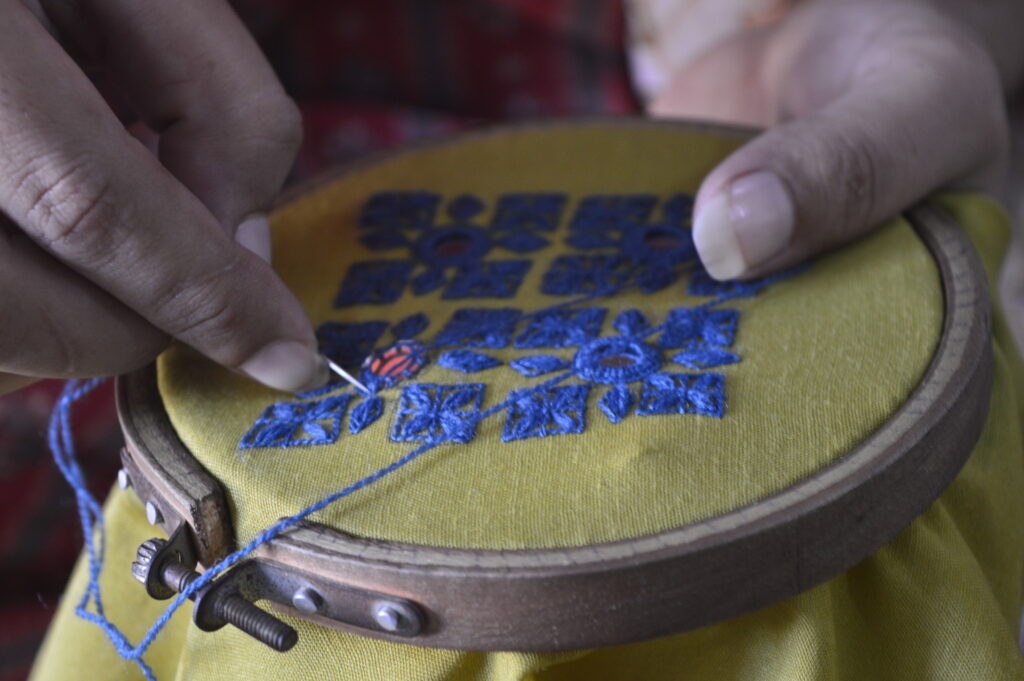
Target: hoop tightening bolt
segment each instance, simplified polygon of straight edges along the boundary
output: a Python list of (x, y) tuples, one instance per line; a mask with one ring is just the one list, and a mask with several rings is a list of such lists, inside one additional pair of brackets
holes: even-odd
[[(213, 624), (197, 620), (201, 629), (215, 630), (227, 622), (277, 651), (284, 652), (293, 647), (297, 641), (297, 632), (290, 626), (256, 606), (231, 589), (211, 589), (211, 583), (190, 596), (196, 603), (196, 615), (201, 608), (208, 616), (203, 620), (214, 620)], [(155, 538), (143, 543), (138, 549), (136, 560), (132, 565), (132, 574), (149, 589), (149, 580), (156, 577), (162, 586), (174, 593), (182, 592), (201, 575), (177, 560), (160, 556), (162, 550), (167, 544), (166, 540)], [(159, 569), (159, 574), (150, 576), (151, 569)], [(153, 563), (158, 557), (162, 557), (158, 565)]]

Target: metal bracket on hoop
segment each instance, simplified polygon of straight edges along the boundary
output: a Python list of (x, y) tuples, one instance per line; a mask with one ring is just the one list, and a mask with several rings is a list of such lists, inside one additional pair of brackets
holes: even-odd
[[(423, 630), (424, 620), (420, 607), (408, 600), (345, 585), (264, 560), (246, 560), (192, 595), (194, 601), (193, 618), (200, 630), (212, 631), (231, 624), (278, 651), (285, 651), (296, 645), (298, 634), (293, 628), (252, 603), (261, 600), (292, 607), (307, 616), (316, 615), (369, 631), (412, 638)], [(186, 525), (182, 522), (172, 533), (168, 540), (153, 538), (140, 545), (131, 572), (146, 587), (147, 594), (156, 599), (167, 599), (184, 590), (201, 575), (196, 571), (197, 562)]]

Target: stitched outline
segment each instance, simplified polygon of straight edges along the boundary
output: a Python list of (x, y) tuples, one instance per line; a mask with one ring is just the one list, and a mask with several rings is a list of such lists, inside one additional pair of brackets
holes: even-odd
[(416, 440), (435, 442), (455, 441), (465, 443), (473, 439), (481, 402), (485, 388), (484, 384), (440, 385), (436, 384), (411, 384), (402, 389), (391, 439), (397, 442)]
[(505, 424), (502, 436), (503, 441), (508, 442), (513, 440), (562, 434), (581, 433), (585, 430), (586, 401), (590, 388), (589, 384), (573, 384), (571, 385), (552, 387), (544, 391), (526, 390), (514, 390), (509, 393)]
[(260, 447), (286, 447), (328, 444), (335, 442), (339, 436), (341, 420), (352, 396), (346, 393), (315, 402), (281, 402), (269, 405), (241, 440), (240, 449)]

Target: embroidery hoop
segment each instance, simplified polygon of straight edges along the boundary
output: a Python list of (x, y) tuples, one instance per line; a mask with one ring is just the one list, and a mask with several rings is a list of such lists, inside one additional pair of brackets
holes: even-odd
[[(773, 496), (713, 518), (652, 535), (574, 548), (522, 550), (457, 550), (363, 539), (308, 522), (259, 548), (250, 573), (274, 575), (286, 586), (268, 599), (287, 613), (357, 634), (423, 646), (472, 650), (552, 651), (623, 644), (687, 630), (745, 613), (795, 595), (843, 572), (888, 542), (934, 501), (963, 466), (984, 425), (992, 379), (988, 290), (984, 273), (970, 243), (950, 217), (933, 205), (923, 204), (905, 214), (939, 266), (945, 300), (942, 336), (928, 369), (916, 389), (879, 429), (834, 463)], [(180, 527), (200, 564), (208, 566), (230, 551), (234, 531), (221, 485), (204, 470), (178, 438), (163, 407), (153, 366), (117, 379), (118, 410), (126, 442), (121, 461), (138, 496), (156, 511), (150, 515), (171, 535)], [(418, 627), (390, 631), (372, 617), (372, 608), (383, 599), (422, 617)], [(281, 595), (304, 586), (315, 588), (329, 603), (316, 614), (303, 614)], [(675, 127), (743, 138), (752, 131), (700, 124), (623, 121), (615, 125)], [(475, 135), (502, 134), (501, 129)]]

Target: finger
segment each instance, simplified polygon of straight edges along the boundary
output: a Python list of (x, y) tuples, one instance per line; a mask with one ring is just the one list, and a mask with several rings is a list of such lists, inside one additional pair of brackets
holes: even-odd
[[(939, 187), (990, 188), (1000, 176), (1007, 133), (998, 74), (988, 57), (969, 39), (946, 25), (917, 26), (903, 33), (897, 26), (863, 44), (863, 52), (846, 71), (832, 74), (846, 85), (824, 101), (794, 108), (813, 111), (767, 131), (726, 159), (705, 180), (697, 197), (694, 240), (708, 273), (719, 279), (756, 277), (855, 239)], [(815, 99), (813, 77), (796, 69), (793, 100)], [(808, 55), (796, 53), (795, 61), (810, 59)]]
[(10, 293), (0, 298), (0, 318), (8, 321), (0, 339), (0, 372), (24, 376), (62, 378), (118, 374), (138, 368), (151, 361), (167, 344), (168, 338), (140, 316), (89, 281), (56, 261), (12, 225), (0, 218), (0, 290)]
[(160, 137), (159, 154), (162, 163), (209, 208), (230, 235), (241, 229), (240, 241), (262, 254), (269, 252), (269, 224), (264, 216), (290, 169), (301, 138), (300, 116), (255, 42), (226, 2), (219, 0), (182, 0), (172, 3), (149, 0), (84, 0), (76, 5), (51, 2), (49, 8), (63, 34), (80, 45), (105, 69), (112, 82), (121, 88), (143, 120)]
[[(265, 263), (229, 240), (204, 206), (125, 131), (81, 73), (31, 16), (14, 5), (0, 28), (0, 150), (0, 206), (36, 243), (165, 332), (188, 343), (216, 361), (242, 371), (275, 388), (294, 391), (326, 380), (326, 371), (318, 357), (311, 326), (300, 305)], [(39, 86), (48, 83), (61, 83), (59, 88)]]

